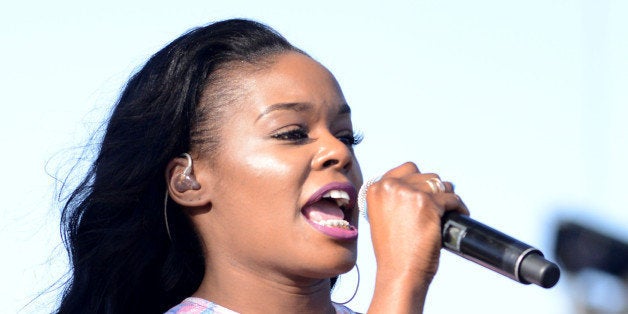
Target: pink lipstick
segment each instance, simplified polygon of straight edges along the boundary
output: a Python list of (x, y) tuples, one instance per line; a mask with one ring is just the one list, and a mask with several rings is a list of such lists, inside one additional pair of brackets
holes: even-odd
[(348, 240), (357, 239), (358, 231), (355, 226), (351, 225), (352, 215), (356, 202), (357, 191), (353, 185), (349, 183), (334, 182), (326, 185), (313, 194), (302, 209), (303, 214), (310, 225), (320, 232), (335, 239), (344, 240)]

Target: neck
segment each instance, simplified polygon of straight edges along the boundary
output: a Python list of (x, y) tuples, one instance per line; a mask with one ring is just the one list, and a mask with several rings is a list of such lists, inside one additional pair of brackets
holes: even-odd
[(330, 279), (292, 278), (276, 275), (270, 272), (263, 272), (241, 267), (234, 267), (233, 262), (228, 265), (220, 265), (220, 267), (206, 267), (205, 275), (198, 290), (193, 296), (205, 299), (232, 310), (243, 313), (335, 313), (330, 298)]

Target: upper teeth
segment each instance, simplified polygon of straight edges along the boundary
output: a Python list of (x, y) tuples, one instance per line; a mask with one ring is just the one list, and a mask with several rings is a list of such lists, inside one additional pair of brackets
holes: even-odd
[(344, 191), (340, 190), (331, 190), (329, 191), (323, 195), (323, 198), (330, 198), (334, 199), (339, 207), (343, 206), (348, 204), (350, 199), (348, 193)]

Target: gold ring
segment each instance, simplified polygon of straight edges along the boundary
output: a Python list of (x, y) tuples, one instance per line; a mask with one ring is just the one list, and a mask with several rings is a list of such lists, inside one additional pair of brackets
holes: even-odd
[(446, 188), (443, 182), (438, 178), (431, 178), (426, 180), (426, 181), (430, 186), (430, 187), (433, 193), (442, 193), (446, 192)]

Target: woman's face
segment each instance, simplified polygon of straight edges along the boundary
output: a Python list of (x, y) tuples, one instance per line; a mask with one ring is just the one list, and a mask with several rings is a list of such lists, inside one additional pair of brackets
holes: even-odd
[(205, 245), (208, 263), (252, 271), (267, 277), (280, 277), (294, 279), (327, 278), (350, 270), (356, 260), (357, 224), (356, 190), (362, 183), (361, 173), (352, 148), (354, 138), (349, 109), (338, 84), (330, 72), (307, 56), (292, 51), (273, 57), (272, 66), (257, 71), (243, 70), (235, 72), (238, 88), (242, 87), (242, 95), (232, 104), (221, 127), (219, 150), (211, 160), (198, 160), (193, 170), (202, 186), (208, 187), (211, 208), (194, 220)]

